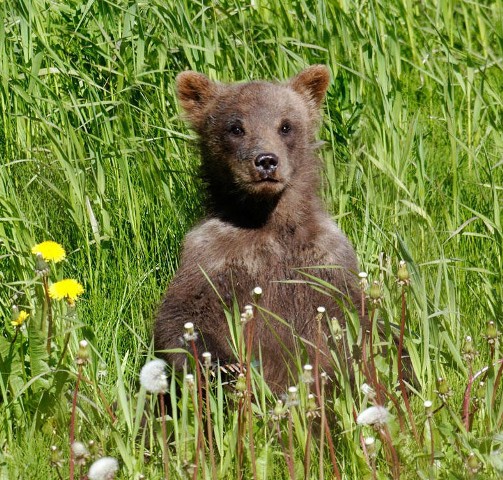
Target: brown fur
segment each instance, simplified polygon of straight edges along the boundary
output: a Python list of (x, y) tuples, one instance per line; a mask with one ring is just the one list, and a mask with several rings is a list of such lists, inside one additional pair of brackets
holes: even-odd
[[(258, 285), (264, 292), (259, 304), (287, 321), (288, 327), (271, 317), (257, 318), (255, 328), (255, 354), (260, 346), (266, 380), (274, 390), (286, 387), (294, 349), (294, 334), (306, 340), (308, 356), (302, 361), (314, 361), (314, 349), (308, 344), (316, 341), (316, 308), (323, 304), (330, 316), (344, 317), (339, 304), (343, 296), (358, 306), (359, 295), (355, 280), (357, 265), (355, 253), (348, 240), (326, 213), (317, 194), (319, 187), (319, 161), (315, 154), (315, 136), (319, 121), (319, 113), (329, 82), (327, 67), (318, 65), (308, 68), (286, 83), (253, 82), (238, 84), (216, 84), (197, 72), (183, 72), (177, 78), (178, 97), (188, 120), (198, 134), (202, 158), (202, 173), (208, 189), (209, 216), (187, 234), (179, 268), (160, 306), (155, 325), (155, 348), (159, 351), (181, 347), (184, 322), (192, 321), (199, 332), (198, 347), (200, 353), (206, 350), (222, 362), (234, 361), (229, 343), (229, 333), (221, 301), (202, 272), (206, 274), (228, 306), (236, 298), (241, 309), (251, 301), (251, 290)], [(342, 292), (340, 298), (334, 300), (304, 283), (285, 283), (281, 280), (305, 280), (295, 268), (329, 265), (334, 268), (316, 269), (308, 272), (329, 282)], [(257, 165), (258, 155), (275, 154), (277, 167), (265, 173)], [(163, 354), (180, 367), (185, 358), (180, 354)], [(324, 347), (322, 366), (330, 371), (329, 353)]]

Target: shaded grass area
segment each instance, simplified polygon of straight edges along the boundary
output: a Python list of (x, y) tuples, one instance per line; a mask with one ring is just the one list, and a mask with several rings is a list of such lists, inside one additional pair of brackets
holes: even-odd
[[(135, 441), (135, 383), (150, 347), (150, 326), (157, 303), (174, 272), (183, 235), (204, 212), (194, 139), (181, 121), (174, 96), (174, 76), (189, 67), (222, 81), (263, 78), (286, 79), (310, 63), (327, 63), (333, 74), (321, 136), (325, 143), (320, 152), (326, 166), (323, 194), (328, 208), (355, 245), (363, 269), (384, 287), (379, 317), (385, 323), (399, 323), (401, 298), (394, 282), (399, 259), (406, 259), (411, 275), (406, 341), (420, 385), (412, 403), (420, 424), (423, 420), (422, 400), (437, 398), (437, 377), (447, 378), (453, 390), (453, 413), (439, 411), (437, 476), (468, 473), (465, 460), (474, 450), (488, 478), (503, 469), (494, 466), (501, 423), (501, 393), (496, 391), (497, 404), (491, 406), (497, 368), (486, 376), (485, 408), (480, 406), (472, 434), (465, 434), (456, 421), (470, 373), (462, 349), (468, 334), (480, 353), (474, 360), (473, 372), (500, 358), (499, 342), (494, 353), (484, 337), (489, 320), (501, 328), (503, 284), (501, 210), (503, 177), (503, 7), (501, 2), (323, 1), (251, 2), (56, 2), (6, 0), (0, 7), (0, 231), (2, 339), (2, 406), (5, 416), (0, 436), (3, 454), (2, 471), (36, 479), (44, 467), (20, 460), (29, 453), (49, 466), (50, 445), (56, 444), (68, 459), (68, 407), (77, 369), (72, 362), (79, 338), (88, 338), (93, 347), (93, 375), (106, 370), (99, 383), (109, 403), (118, 402), (118, 425), (108, 421), (100, 396), (89, 386), (87, 407), (82, 407), (81, 435), (98, 443), (103, 452), (122, 458), (126, 479), (142, 472), (162, 472), (158, 457), (145, 466), (141, 460), (145, 441)], [(53, 380), (42, 364), (37, 367), (49, 383), (29, 382), (35, 368), (30, 362), (34, 357), (55, 365), (32, 350), (38, 335), (22, 337), (32, 356), (22, 356), (7, 369), (10, 342), (15, 335), (10, 323), (12, 304), (31, 311), (30, 334), (45, 315), (30, 247), (48, 238), (65, 245), (69, 259), (51, 273), (52, 278), (77, 277), (87, 291), (78, 305), (78, 319), (72, 325), (72, 348), (63, 363), (69, 374), (58, 373)], [(351, 409), (362, 407), (359, 391), (344, 393), (330, 405), (338, 419), (338, 465), (348, 478), (372, 474), (362, 453)], [(289, 476), (275, 432), (262, 417), (275, 405), (259, 387), (254, 421), (260, 464), (269, 475)], [(215, 423), (220, 475), (235, 473), (236, 410), (221, 391), (213, 400), (218, 408)], [(296, 422), (296, 457), (300, 460), (307, 430), (300, 420)], [(175, 433), (179, 473), (185, 460), (182, 433)], [(184, 415), (180, 431), (192, 422), (189, 397), (186, 391)], [(399, 439), (402, 460), (410, 457), (411, 438)], [(382, 449), (377, 459), (382, 476), (391, 471)], [(385, 379), (394, 351), (383, 357), (380, 372)], [(66, 313), (63, 307), (59, 311), (62, 332)], [(328, 473), (333, 465), (324, 456)]]

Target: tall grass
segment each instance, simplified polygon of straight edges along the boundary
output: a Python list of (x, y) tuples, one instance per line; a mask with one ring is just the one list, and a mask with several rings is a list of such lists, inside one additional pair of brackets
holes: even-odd
[[(394, 281), (399, 260), (405, 259), (412, 278), (406, 294), (407, 316), (405, 342), (417, 380), (410, 400), (422, 447), (418, 450), (398, 391), (394, 347), (376, 357), (378, 375), (400, 401), (387, 403), (395, 419), (389, 426), (391, 442), (398, 451), (402, 478), (498, 477), (503, 470), (501, 427), (503, 406), (498, 370), (502, 352), (499, 343), (488, 343), (488, 321), (501, 330), (503, 287), (503, 241), (501, 221), (503, 178), (503, 2), (379, 0), (168, 2), (5, 0), (0, 6), (0, 311), (2, 315), (0, 409), (0, 477), (14, 478), (65, 478), (68, 467), (70, 411), (78, 369), (74, 363), (79, 339), (86, 338), (92, 346), (91, 362), (84, 367), (76, 414), (76, 439), (95, 442), (91, 456), (112, 455), (121, 459), (121, 478), (158, 478), (163, 471), (159, 429), (154, 421), (142, 426), (145, 405), (155, 418), (156, 402), (136, 387), (139, 370), (152, 351), (150, 327), (157, 303), (176, 268), (182, 237), (204, 212), (193, 137), (181, 121), (174, 94), (174, 75), (189, 67), (226, 82), (259, 78), (286, 79), (308, 64), (326, 63), (333, 72), (321, 133), (325, 171), (323, 194), (326, 204), (357, 249), (362, 269), (381, 285), (382, 295), (375, 317), (384, 324), (389, 340), (401, 318), (401, 290)], [(253, 474), (247, 441), (242, 465), (236, 465), (238, 422), (251, 421), (257, 477), (303, 477), (307, 437), (311, 438), (310, 478), (331, 478), (334, 467), (326, 439), (309, 427), (307, 391), (301, 385), (299, 407), (278, 407), (258, 375), (253, 376), (253, 417), (239, 420), (238, 399), (224, 389), (218, 374), (210, 391), (217, 473), (223, 478)], [(370, 401), (359, 389), (365, 378), (356, 371), (356, 388), (325, 395), (337, 463), (343, 478), (396, 476), (386, 435), (357, 427), (354, 416)], [(55, 311), (60, 334), (71, 333), (67, 354), (62, 351), (64, 337), (58, 338), (51, 358), (44, 356), (45, 343), (37, 326), (46, 313), (30, 247), (49, 238), (66, 246), (67, 260), (51, 273), (51, 279), (77, 278), (87, 290), (77, 305), (78, 316), (67, 327), (64, 307)], [(170, 455), (173, 477), (192, 474), (198, 420), (188, 388), (171, 379)], [(13, 304), (30, 312), (27, 330), (17, 333), (10, 323)], [(470, 408), (474, 416), (466, 432), (462, 409), (470, 383)], [(199, 477), (212, 478), (212, 466), (208, 457), (199, 459)], [(471, 336), (478, 354), (468, 362), (466, 336)], [(362, 448), (363, 436), (376, 436), (374, 447)], [(423, 400), (433, 400), (433, 415), (423, 408)], [(359, 331), (349, 328), (343, 334), (356, 341)], [(112, 417), (105, 406), (115, 405)]]

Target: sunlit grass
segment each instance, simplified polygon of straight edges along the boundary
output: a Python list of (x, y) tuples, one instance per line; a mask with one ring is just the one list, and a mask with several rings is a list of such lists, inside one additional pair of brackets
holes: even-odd
[[(375, 368), (386, 389), (398, 397), (398, 406), (387, 400), (392, 418), (389, 427), (403, 478), (498, 477), (503, 470), (501, 427), (503, 415), (499, 337), (491, 345), (488, 321), (501, 331), (503, 284), (503, 239), (501, 221), (503, 178), (503, 6), (501, 2), (379, 0), (212, 2), (60, 2), (7, 0), (0, 5), (0, 311), (4, 319), (0, 341), (0, 477), (30, 479), (68, 477), (70, 417), (79, 367), (75, 363), (80, 339), (89, 341), (90, 361), (83, 367), (75, 411), (75, 439), (93, 443), (89, 461), (105, 454), (120, 459), (119, 478), (159, 478), (163, 472), (161, 437), (157, 400), (138, 387), (139, 370), (152, 355), (150, 327), (157, 303), (175, 270), (183, 236), (204, 212), (193, 138), (180, 119), (174, 93), (174, 75), (188, 67), (224, 81), (264, 78), (286, 79), (308, 64), (327, 63), (334, 78), (327, 97), (320, 152), (325, 164), (323, 195), (327, 206), (356, 247), (362, 269), (381, 284), (382, 300), (375, 313), (387, 336), (374, 341), (389, 342), (402, 318), (401, 290), (395, 281), (399, 260), (405, 260), (412, 278), (406, 294), (407, 315), (404, 341), (417, 379), (409, 394), (418, 440), (399, 395), (395, 347), (377, 356)], [(310, 425), (308, 392), (299, 379), (299, 406), (279, 408), (257, 371), (251, 376), (253, 398), (242, 402), (221, 383), (218, 371), (208, 390), (217, 474), (222, 478), (253, 477), (303, 478), (307, 460), (310, 478), (331, 478), (335, 471), (327, 438)], [(387, 478), (396, 473), (386, 435), (356, 425), (354, 416), (371, 403), (360, 389), (365, 377), (356, 368), (354, 389), (345, 386), (335, 395), (324, 393), (337, 464), (343, 478)], [(191, 475), (197, 451), (199, 478), (212, 478), (213, 464), (197, 445), (198, 403), (182, 380), (170, 376), (168, 437), (172, 479)], [(85, 287), (74, 316), (68, 315), (65, 300), (54, 305), (54, 344), (47, 355), (48, 304), (31, 248), (46, 239), (62, 243), (68, 258), (51, 269), (48, 283), (74, 277)], [(30, 313), (24, 328), (13, 325), (12, 306)], [(468, 434), (463, 414), (468, 384), (472, 417)], [(376, 456), (363, 448), (362, 435), (375, 437)], [(449, 387), (445, 407), (438, 393), (440, 376)], [(477, 354), (469, 361), (465, 340), (469, 334)], [(343, 332), (351, 342), (358, 339), (357, 328)], [(253, 433), (253, 453), (247, 439)], [(249, 463), (254, 454), (256, 470)]]

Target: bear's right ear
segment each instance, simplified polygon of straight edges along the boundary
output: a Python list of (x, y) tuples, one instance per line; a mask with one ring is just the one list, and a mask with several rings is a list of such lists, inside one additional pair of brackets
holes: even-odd
[(200, 73), (192, 71), (185, 71), (176, 76), (176, 85), (177, 97), (183, 109), (186, 113), (187, 119), (196, 126), (204, 108), (208, 102), (215, 95), (215, 83), (211, 81), (204, 75)]

